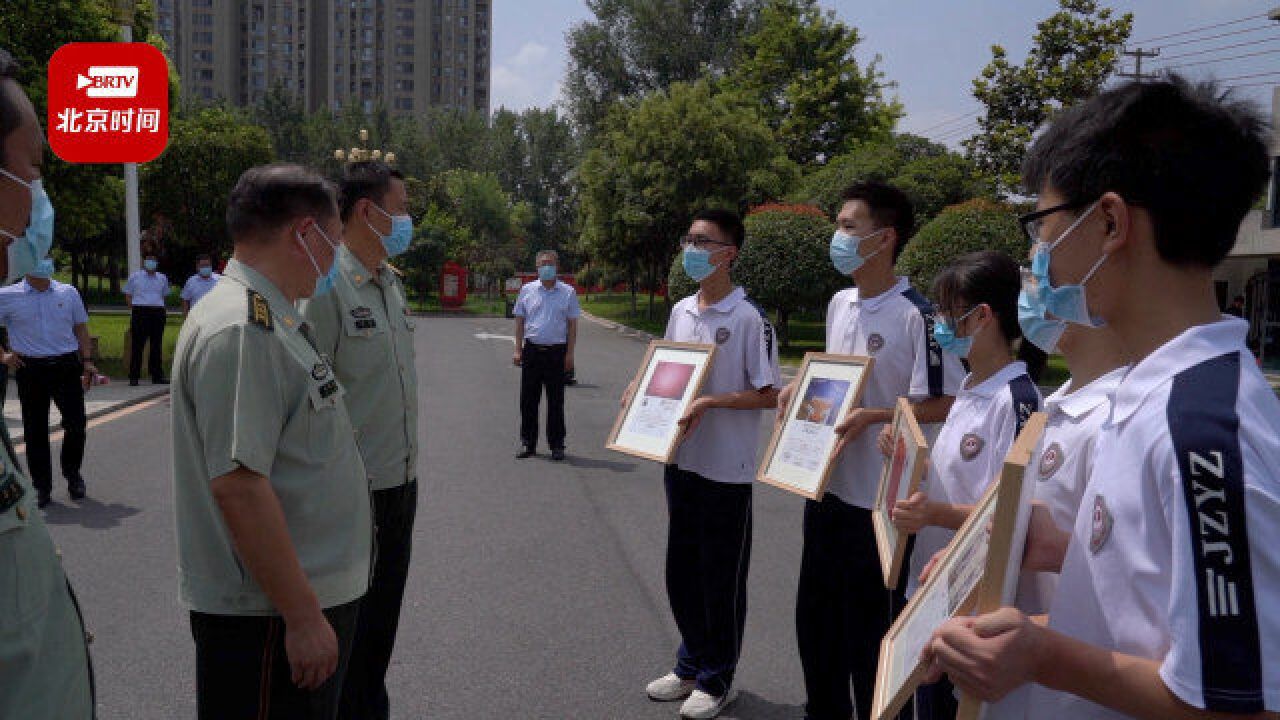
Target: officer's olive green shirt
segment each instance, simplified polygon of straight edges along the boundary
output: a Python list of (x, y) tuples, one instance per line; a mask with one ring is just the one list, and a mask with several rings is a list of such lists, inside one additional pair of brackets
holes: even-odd
[(373, 274), (343, 245), (338, 254), (339, 273), (331, 293), (303, 302), (303, 314), (314, 329), (319, 350), (328, 355), (346, 392), (344, 400), (357, 434), (357, 440), (373, 491), (394, 488), (416, 478), (417, 444), (417, 378), (415, 364), (413, 328), (400, 279), (384, 262)]
[(271, 602), (237, 557), (220, 509), (211, 492), (211, 481), (241, 467), (267, 477), (279, 500), (299, 562), (323, 608), (354, 601), (365, 593), (369, 584), (372, 528), (369, 490), (338, 380), (315, 348), (299, 313), (270, 281), (245, 264), (231, 260), (220, 283), (190, 312), (178, 340), (171, 388), (176, 519), (182, 600), (194, 611), (225, 615), (276, 615)]
[(0, 718), (30, 720), (87, 720), (93, 717), (90, 662), (82, 620), (48, 530), (36, 505), (36, 494), (15, 462), (7, 429), (0, 427), (3, 436), (0, 451), (0, 552)]

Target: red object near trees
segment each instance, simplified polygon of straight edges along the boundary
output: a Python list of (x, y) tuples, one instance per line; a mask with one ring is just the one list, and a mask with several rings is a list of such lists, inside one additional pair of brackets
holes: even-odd
[(442, 266), (440, 281), (440, 297), (442, 307), (459, 308), (465, 304), (467, 296), (467, 271), (464, 267), (453, 261), (448, 261)]

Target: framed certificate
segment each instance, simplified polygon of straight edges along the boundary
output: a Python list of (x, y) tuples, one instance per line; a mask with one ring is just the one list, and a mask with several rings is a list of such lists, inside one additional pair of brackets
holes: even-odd
[(869, 357), (808, 352), (796, 379), (796, 388), (785, 411), (782, 422), (776, 427), (757, 474), (758, 480), (815, 500), (822, 499), (834, 461), (834, 453), (838, 438), (834, 428), (860, 401), (867, 375), (872, 371), (873, 359)]
[(885, 460), (872, 513), (875, 535), (886, 588), (893, 590), (898, 584), (909, 537), (898, 531), (891, 521), (892, 512), (897, 502), (908, 498), (919, 489), (927, 465), (928, 447), (908, 398), (900, 398), (895, 406), (891, 438), (892, 454)]
[[(1043, 432), (1046, 416), (1037, 412), (1030, 418), (1005, 459), (1001, 474), (984, 495), (946, 549), (928, 579), (912, 598), (882, 641), (873, 700), (872, 716), (878, 720), (892, 720), (919, 684), (926, 670), (919, 657), (935, 630), (950, 618), (974, 612), (980, 598), (986, 600), (1012, 593), (1019, 574), (1034, 482), (1023, 482), (1032, 451)], [(971, 712), (978, 710), (978, 703), (969, 702)]]
[(683, 417), (690, 404), (700, 393), (715, 354), (715, 345), (655, 340), (650, 343), (643, 362), (635, 378), (635, 392), (622, 409), (611, 430), (606, 445), (608, 449), (664, 463), (670, 462), (677, 446), (681, 431), (678, 421)]

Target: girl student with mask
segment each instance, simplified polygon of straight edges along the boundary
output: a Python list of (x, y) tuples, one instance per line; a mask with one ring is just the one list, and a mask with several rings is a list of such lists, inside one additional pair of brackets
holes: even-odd
[[(1018, 263), (1003, 253), (984, 251), (963, 256), (937, 276), (934, 287), (939, 316), (933, 334), (942, 350), (966, 361), (970, 370), (932, 447), (926, 481), (919, 492), (896, 504), (892, 521), (900, 531), (917, 535), (910, 563), (907, 596), (918, 590), (922, 570), (936, 552), (945, 547), (999, 472), (1006, 454), (1028, 418), (1040, 408), (1041, 396), (1022, 362), (1014, 361), (1013, 344), (1021, 335), (1016, 308), (1021, 281)], [(954, 717), (956, 702), (950, 686), (943, 681), (921, 688), (916, 695), (916, 713), (921, 719)]]

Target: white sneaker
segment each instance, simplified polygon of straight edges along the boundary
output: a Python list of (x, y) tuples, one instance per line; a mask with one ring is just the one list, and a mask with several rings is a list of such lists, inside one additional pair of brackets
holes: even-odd
[(688, 699), (683, 704), (680, 711), (681, 717), (690, 720), (709, 720), (716, 717), (730, 704), (736, 699), (737, 689), (732, 687), (722, 697), (715, 697), (698, 689), (694, 690)]
[(650, 699), (659, 702), (666, 702), (684, 699), (692, 693), (696, 684), (694, 679), (685, 680), (674, 673), (670, 673), (649, 683), (646, 689), (646, 693)]

